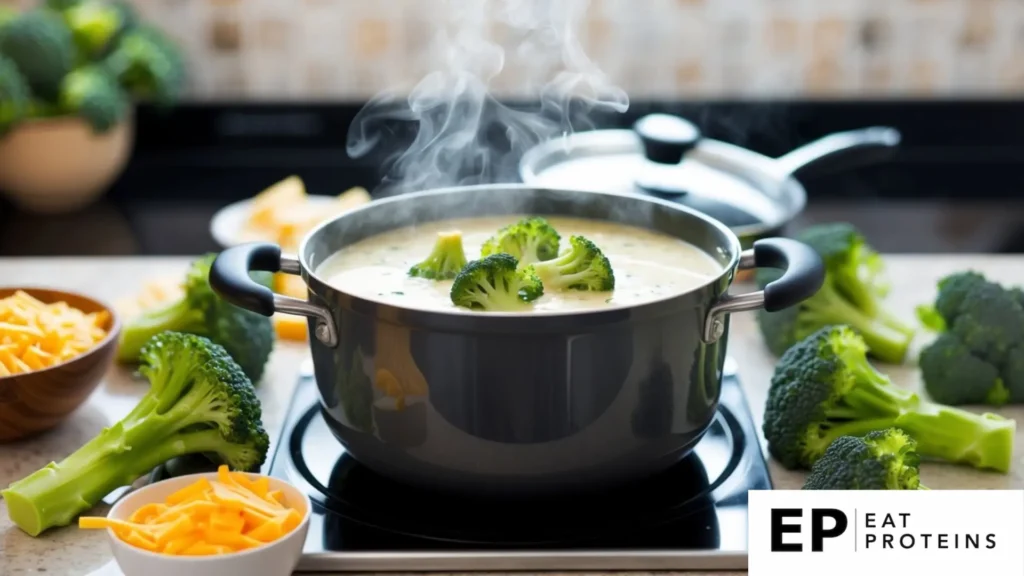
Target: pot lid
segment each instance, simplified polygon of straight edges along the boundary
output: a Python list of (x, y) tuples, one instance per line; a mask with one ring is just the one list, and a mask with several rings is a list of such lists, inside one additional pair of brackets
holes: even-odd
[(528, 151), (522, 158), (521, 175), (525, 183), (553, 188), (652, 195), (696, 209), (718, 220), (740, 234), (753, 233), (781, 226), (802, 209), (805, 202), (804, 190), (777, 161), (749, 150), (723, 142), (704, 138), (696, 125), (680, 117), (653, 113), (638, 120), (631, 130), (598, 130), (578, 133), (544, 143)]

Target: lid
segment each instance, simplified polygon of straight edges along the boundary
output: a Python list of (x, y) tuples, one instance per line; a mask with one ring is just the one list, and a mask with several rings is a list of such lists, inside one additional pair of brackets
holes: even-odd
[(521, 175), (525, 183), (544, 187), (653, 195), (694, 208), (720, 221), (740, 235), (751, 234), (781, 226), (802, 209), (805, 201), (804, 190), (775, 160), (746, 149), (723, 142), (705, 138), (694, 124), (680, 117), (653, 113), (638, 120), (631, 130), (600, 130), (578, 133), (544, 143), (528, 151), (522, 158)]

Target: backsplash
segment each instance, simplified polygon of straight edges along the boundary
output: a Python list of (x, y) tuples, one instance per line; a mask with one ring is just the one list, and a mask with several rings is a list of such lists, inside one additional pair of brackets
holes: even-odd
[[(583, 50), (612, 83), (626, 90), (630, 97), (860, 97), (1017, 95), (1024, 89), (1024, 0), (592, 0), (577, 30)], [(191, 99), (365, 99), (387, 88), (409, 89), (436, 65), (427, 48), (453, 4), (478, 0), (133, 0), (140, 11), (183, 44), (190, 62)], [(494, 93), (509, 97), (536, 95), (532, 89), (551, 69), (507, 50), (504, 71), (490, 84)], [(497, 17), (486, 25), (487, 37), (502, 43), (509, 30)], [(23, 6), (35, 0), (0, 0)]]

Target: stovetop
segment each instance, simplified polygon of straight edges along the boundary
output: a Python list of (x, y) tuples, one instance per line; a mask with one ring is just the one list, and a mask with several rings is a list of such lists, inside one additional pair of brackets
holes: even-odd
[(511, 501), (471, 499), (423, 491), (375, 474), (352, 459), (328, 429), (321, 415), (315, 381), (309, 375), (300, 379), (269, 466), (269, 473), (305, 489), (313, 501), (313, 515), (299, 571), (380, 571), (722, 569), (746, 569), (747, 544), (747, 491), (772, 487), (753, 421), (734, 369), (726, 369), (718, 415), (693, 453), (659, 476), (597, 496), (579, 496)]

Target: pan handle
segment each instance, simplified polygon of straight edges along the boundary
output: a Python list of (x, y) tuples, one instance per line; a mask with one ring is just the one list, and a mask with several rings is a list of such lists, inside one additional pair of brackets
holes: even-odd
[(225, 250), (216, 257), (209, 273), (209, 281), (212, 289), (222, 298), (232, 304), (268, 317), (278, 312), (305, 316), (316, 320), (314, 334), (317, 339), (328, 346), (333, 347), (337, 345), (337, 331), (330, 311), (322, 306), (276, 293), (252, 279), (249, 273), (253, 271), (280, 272), (296, 275), (301, 274), (301, 266), (297, 258), (283, 255), (279, 246), (269, 243), (255, 242), (232, 247)]
[(888, 160), (894, 155), (901, 138), (899, 131), (890, 127), (870, 127), (862, 129), (836, 133), (821, 138), (794, 150), (775, 160), (780, 176), (808, 177), (865, 164)]
[(752, 249), (742, 252), (738, 268), (743, 269), (768, 267), (784, 270), (782, 276), (766, 285), (762, 291), (733, 296), (727, 295), (710, 307), (704, 324), (703, 337), (705, 343), (710, 344), (718, 340), (725, 332), (725, 314), (762, 309), (774, 312), (796, 305), (817, 293), (824, 283), (825, 273), (821, 257), (806, 244), (788, 238), (770, 238), (756, 241)]

